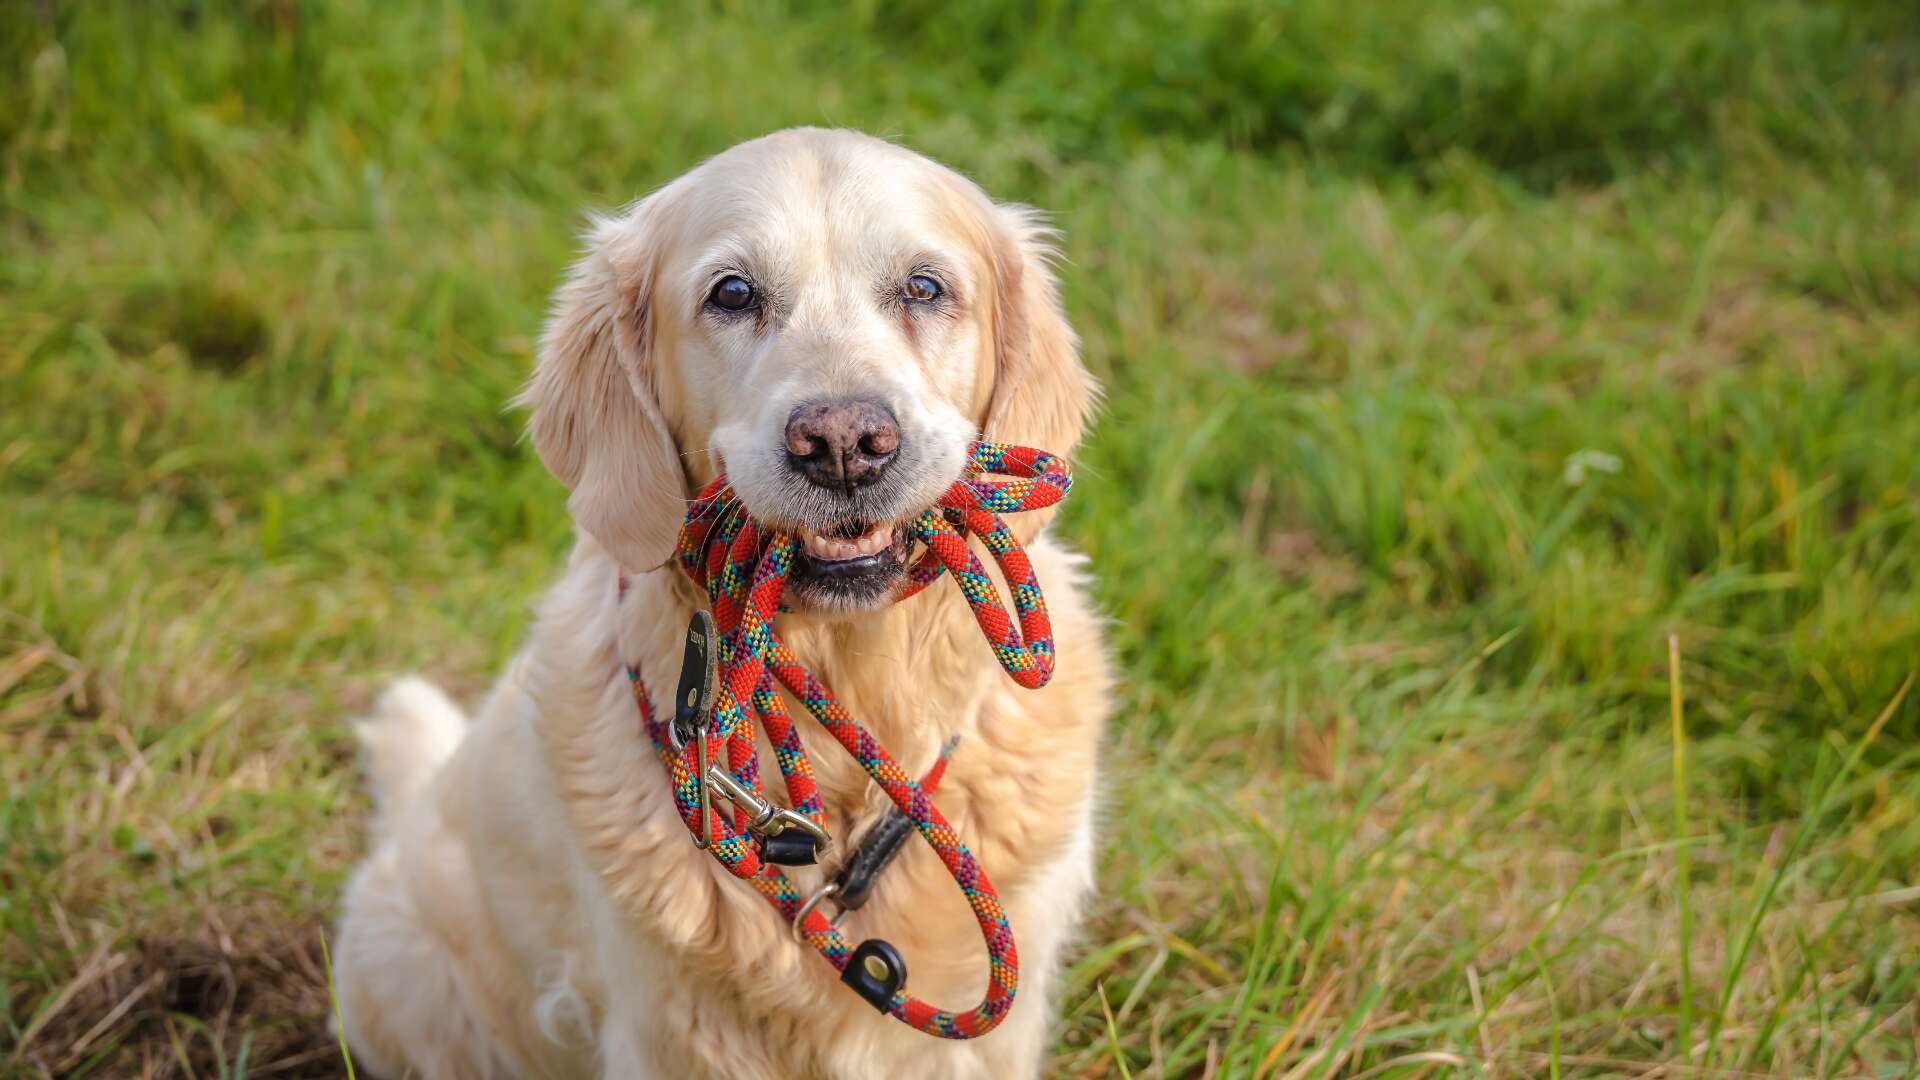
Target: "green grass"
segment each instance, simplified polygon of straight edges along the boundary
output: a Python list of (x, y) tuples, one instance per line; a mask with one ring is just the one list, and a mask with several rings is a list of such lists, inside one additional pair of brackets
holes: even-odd
[(585, 208), (617, 205), (737, 140), (795, 122), (846, 124), (901, 138), (1058, 220), (1069, 309), (1110, 395), (1062, 529), (1092, 555), (1127, 681), (1110, 738), (1100, 902), (1067, 982), (1052, 1070), (1057, 1076), (1626, 1076), (1685, 1061), (1719, 1074), (1913, 1075), (1920, 1066), (1920, 707), (1908, 691), (1920, 650), (1920, 30), (1899, 3), (1553, 2), (1084, 4), (628, 5), (94, 4), (47, 2), (0, 10), (0, 1075), (339, 1074), (318, 935), (358, 848), (362, 802), (344, 723), (392, 674), (417, 668), (472, 696), (515, 647), (569, 537), (563, 502), (506, 411)]

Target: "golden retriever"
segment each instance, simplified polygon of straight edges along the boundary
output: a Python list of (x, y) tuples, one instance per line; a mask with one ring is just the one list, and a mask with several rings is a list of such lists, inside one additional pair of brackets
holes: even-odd
[[(1097, 753), (1112, 679), (1080, 559), (1032, 513), (1011, 517), (1045, 589), (1057, 641), (1057, 676), (1041, 691), (1020, 690), (1001, 672), (959, 592), (946, 581), (895, 604), (907, 550), (901, 524), (932, 504), (962, 472), (967, 443), (980, 436), (1071, 454), (1096, 396), (1058, 299), (1045, 230), (1028, 209), (994, 203), (972, 182), (909, 150), (857, 133), (802, 128), (753, 140), (712, 158), (619, 215), (596, 221), (555, 302), (525, 402), (536, 452), (566, 487), (579, 538), (560, 578), (540, 602), (531, 636), (471, 720), (427, 682), (401, 680), (361, 725), (375, 801), (371, 852), (349, 882), (334, 957), (338, 1018), (359, 1070), (392, 1077), (1024, 1077), (1041, 1070), (1062, 957), (1091, 888)], [(913, 775), (926, 770), (950, 736), (962, 737), (936, 800), (999, 890), (1020, 956), (1018, 1000), (1000, 1028), (970, 1042), (935, 1039), (876, 1011), (848, 989), (762, 898), (691, 843), (633, 700), (623, 665), (637, 665), (658, 709), (670, 711), (689, 615), (703, 600), (670, 559), (690, 493), (723, 470), (750, 512), (805, 544), (778, 626), (787, 643)], [(909, 992), (946, 1008), (971, 1008), (986, 987), (987, 960), (965, 902), (933, 852), (914, 838), (844, 927), (851, 941), (884, 936), (906, 957)], [(792, 874), (809, 891), (889, 803), (817, 724), (801, 721), (832, 831), (850, 842)]]

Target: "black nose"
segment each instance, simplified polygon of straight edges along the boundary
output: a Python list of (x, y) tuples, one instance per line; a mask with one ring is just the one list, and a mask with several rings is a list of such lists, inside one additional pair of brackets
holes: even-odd
[(878, 481), (899, 452), (900, 436), (897, 420), (892, 410), (877, 401), (858, 400), (801, 405), (791, 413), (785, 432), (789, 466), (818, 486), (848, 491)]

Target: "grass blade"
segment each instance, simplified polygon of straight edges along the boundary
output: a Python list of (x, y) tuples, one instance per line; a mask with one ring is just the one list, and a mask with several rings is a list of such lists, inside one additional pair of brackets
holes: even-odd
[[(1677, 952), (1680, 985), (1677, 1035), (1683, 1064), (1691, 1066), (1692, 1062), (1693, 989), (1692, 985), (1691, 950), (1693, 941), (1690, 902), (1691, 886), (1687, 797), (1686, 746), (1678, 634), (1669, 633), (1668, 646), (1672, 755), (1672, 795), (1673, 835), (1675, 840), (1676, 890), (1679, 941)], [(1558, 1065), (1556, 1052), (1555, 1071), (1557, 1077)]]

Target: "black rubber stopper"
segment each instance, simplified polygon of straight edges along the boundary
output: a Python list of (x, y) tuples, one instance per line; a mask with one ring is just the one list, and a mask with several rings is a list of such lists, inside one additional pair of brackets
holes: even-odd
[(780, 866), (795, 866), (814, 865), (817, 857), (814, 837), (801, 830), (790, 827), (780, 833), (761, 838), (761, 856), (764, 861)]
[(841, 974), (841, 980), (879, 1011), (886, 1013), (895, 994), (903, 987), (906, 980), (906, 966), (898, 950), (887, 941), (878, 938), (865, 941), (854, 950)]

